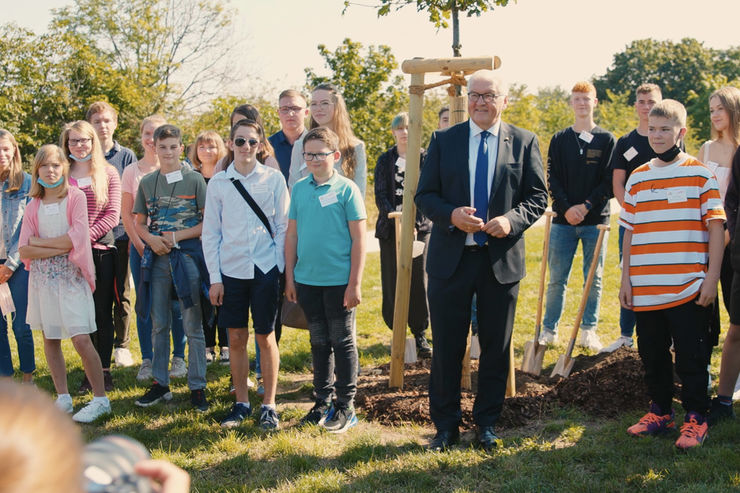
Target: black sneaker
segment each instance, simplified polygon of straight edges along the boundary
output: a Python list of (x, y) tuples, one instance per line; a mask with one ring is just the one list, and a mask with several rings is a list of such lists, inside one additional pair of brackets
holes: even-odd
[(301, 420), (301, 424), (311, 424), (322, 425), (326, 419), (331, 407), (329, 403), (321, 400), (317, 400), (312, 408)]
[(155, 382), (154, 382), (147, 392), (142, 397), (135, 401), (135, 405), (142, 407), (148, 407), (153, 405), (162, 400), (168, 401), (172, 399), (172, 395), (169, 386), (163, 386)]
[(260, 428), (266, 431), (277, 430), (279, 427), (279, 420), (278, 415), (275, 409), (262, 406), (259, 420), (259, 424)]
[(196, 410), (200, 412), (206, 412), (209, 408), (209, 404), (206, 398), (205, 393), (205, 389), (197, 389), (195, 390), (191, 390), (191, 398), (190, 396), (191, 403)]
[(114, 390), (114, 386), (112, 376), (110, 371), (105, 371), (104, 369), (103, 373), (104, 379), (104, 389), (107, 393)]
[(718, 398), (712, 398), (710, 411), (708, 417), (708, 422), (710, 426), (713, 426), (721, 421), (729, 419), (735, 419), (736, 416), (732, 405), (726, 405), (721, 403)]
[(357, 424), (358, 420), (353, 407), (349, 407), (341, 404), (336, 404), (332, 414), (325, 422), (323, 426), (328, 431), (332, 433), (342, 433), (346, 431)]
[(86, 375), (85, 374), (83, 380), (81, 383), (78, 389), (78, 394), (85, 394), (92, 391), (92, 387)]
[(245, 419), (251, 415), (251, 407), (240, 403), (235, 403), (230, 413), (220, 423), (221, 427), (226, 428), (234, 428), (239, 426)]
[(425, 336), (423, 334), (415, 336), (416, 347), (417, 351), (417, 357), (427, 359), (432, 357), (432, 349), (427, 340)]

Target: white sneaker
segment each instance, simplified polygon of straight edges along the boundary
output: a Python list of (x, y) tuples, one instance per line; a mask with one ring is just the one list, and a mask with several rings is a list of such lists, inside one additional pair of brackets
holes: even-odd
[(580, 338), (578, 345), (591, 350), (597, 352), (601, 350), (603, 346), (594, 328), (589, 330), (582, 330)]
[(171, 363), (171, 368), (169, 374), (170, 378), (179, 378), (187, 376), (188, 371), (187, 366), (183, 358), (177, 357), (173, 357)]
[(229, 365), (230, 363), (230, 351), (228, 347), (221, 347), (220, 352), (220, 363), (224, 365)]
[(738, 378), (738, 379), (735, 386), (733, 396), (733, 400), (740, 400), (740, 378)]
[(125, 348), (116, 348), (114, 351), (114, 360), (117, 366), (124, 367), (130, 367), (134, 365), (133, 359), (129, 349)]
[(205, 353), (206, 357), (206, 361), (207, 363), (211, 363), (215, 360), (216, 356), (215, 348), (213, 347), (207, 347)]
[(144, 359), (138, 372), (136, 379), (139, 381), (148, 381), (152, 376), (152, 363), (151, 359)]
[(110, 403), (107, 399), (104, 401), (98, 401), (94, 400), (89, 403), (79, 411), (73, 415), (72, 419), (77, 422), (84, 423), (90, 423), (103, 415), (111, 413), (111, 407)]
[(73, 411), (73, 404), (71, 396), (67, 395), (66, 397), (58, 396), (55, 402), (55, 406), (67, 414), (71, 414)]
[(550, 331), (546, 329), (542, 329), (540, 333), (539, 339), (538, 341), (540, 345), (556, 344), (558, 339), (558, 334), (554, 332)]
[(621, 347), (633, 347), (634, 343), (632, 337), (620, 336), (617, 340), (608, 346), (605, 347), (600, 350), (599, 353), (611, 353), (615, 351)]

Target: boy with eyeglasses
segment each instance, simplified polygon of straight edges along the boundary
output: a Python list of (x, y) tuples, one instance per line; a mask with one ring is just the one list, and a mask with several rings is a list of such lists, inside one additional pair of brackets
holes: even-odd
[[(340, 157), (338, 137), (329, 129), (318, 127), (308, 132), (303, 141), (303, 157), (310, 173), (293, 186), (285, 245), (286, 265), (285, 273), (286, 281), (285, 296), (291, 301), (298, 301), (305, 313), (308, 322), (313, 363), (313, 377), (315, 405), (302, 420), (303, 423), (321, 425), (331, 433), (341, 433), (358, 423), (353, 404), (357, 385), (358, 358), (353, 324), (356, 306), (361, 302), (361, 282), (365, 258), (365, 243), (366, 213), (361, 192), (353, 181), (340, 175), (333, 166)], [(333, 393), (337, 398), (332, 402)]]
[(172, 321), (171, 301), (173, 290), (180, 302), (183, 327), (189, 346), (187, 382), (191, 392), (191, 403), (197, 411), (204, 412), (210, 407), (205, 395), (206, 377), (205, 339), (202, 326), (200, 296), (208, 277), (201, 246), (202, 213), (205, 206), (206, 186), (204, 177), (179, 161), (183, 150), (180, 129), (167, 123), (157, 128), (154, 134), (155, 151), (159, 159), (160, 169), (143, 177), (139, 185), (133, 211), (136, 215), (136, 230), (146, 246), (141, 262), (141, 281), (137, 294), (137, 312), (149, 310), (151, 314), (153, 347), (152, 374), (154, 381), (149, 390), (135, 402), (137, 406), (146, 407), (171, 398), (168, 369), (170, 332)]
[(305, 124), (305, 120), (308, 115), (307, 101), (299, 91), (288, 89), (281, 92), (279, 96), (278, 116), (281, 124), (281, 130), (270, 136), (268, 140), (273, 147), (282, 173), (287, 183), (290, 168), (293, 146), (296, 141), (305, 135), (306, 131)]
[(286, 182), (279, 172), (260, 163), (257, 156), (264, 135), (262, 127), (254, 121), (241, 120), (232, 127), (229, 145), (235, 157), (226, 170), (215, 175), (209, 182), (203, 225), (202, 242), (211, 282), (209, 296), (212, 305), (220, 307), (218, 314), (218, 326), (229, 328), (230, 364), (236, 395), (236, 403), (220, 425), (225, 428), (238, 427), (251, 412), (248, 396), (247, 378), (249, 371), (247, 350), (250, 311), (260, 353), (264, 392), (258, 423), (263, 430), (278, 429), (279, 423), (275, 402), (279, 356), (274, 330), (279, 301), (279, 277), (285, 266), (284, 247), (289, 201)]
[[(563, 313), (565, 302), (565, 292), (577, 246), (581, 242), (583, 254), (583, 276), (585, 284), (599, 234), (597, 224), (608, 224), (610, 215), (609, 200), (612, 194), (610, 161), (616, 140), (611, 133), (596, 125), (593, 116), (594, 110), (598, 102), (595, 88), (589, 81), (575, 83), (571, 93), (570, 102), (574, 115), (574, 124), (552, 136), (548, 152), (548, 181), (553, 210), (557, 213), (552, 224), (548, 262), (550, 272), (540, 344), (554, 343), (557, 338), (558, 323)], [(605, 246), (600, 253), (597, 267), (582, 319), (579, 345), (594, 351), (598, 351), (603, 347), (596, 332), (602, 286), (601, 278), (606, 250)]]

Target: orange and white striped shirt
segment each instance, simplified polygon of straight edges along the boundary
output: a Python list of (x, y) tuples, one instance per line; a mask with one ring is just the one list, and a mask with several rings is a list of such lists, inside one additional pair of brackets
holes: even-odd
[(624, 205), (619, 218), (619, 224), (632, 231), (631, 251), (629, 261), (629, 273), (632, 286), (634, 311), (646, 311), (664, 309), (683, 304), (696, 296), (706, 275), (708, 260), (708, 221), (726, 219), (716, 179), (710, 170), (693, 157), (686, 157), (668, 166), (656, 167), (653, 160), (637, 168), (630, 176), (626, 184)]

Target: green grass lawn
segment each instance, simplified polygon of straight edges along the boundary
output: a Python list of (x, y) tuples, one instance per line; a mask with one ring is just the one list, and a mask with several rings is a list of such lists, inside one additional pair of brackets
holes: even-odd
[[(171, 386), (176, 398), (170, 403), (142, 410), (133, 403), (147, 388), (135, 380), (137, 368), (113, 369), (117, 389), (110, 394), (114, 415), (82, 428), (88, 439), (115, 432), (133, 436), (150, 448), (154, 457), (167, 459), (191, 472), (194, 491), (316, 491), (406, 491), (609, 492), (614, 491), (717, 492), (740, 491), (740, 421), (713, 427), (704, 448), (681, 454), (673, 446), (676, 437), (633, 439), (624, 432), (642, 413), (621, 413), (615, 408), (613, 420), (596, 420), (571, 408), (558, 409), (546, 419), (525, 429), (501, 430), (506, 446), (491, 455), (463, 446), (446, 453), (429, 453), (423, 447), (434, 431), (430, 424), (387, 427), (363, 420), (345, 435), (330, 435), (314, 427), (301, 429), (295, 424), (310, 405), (310, 353), (307, 331), (285, 328), (281, 345), (282, 365), (278, 403), (283, 429), (273, 434), (262, 433), (252, 419), (236, 431), (223, 431), (218, 423), (234, 402), (228, 391), (228, 367), (216, 364), (208, 368), (208, 395), (212, 408), (203, 415), (191, 410), (185, 379), (178, 379)], [(369, 254), (363, 286), (363, 302), (358, 311), (358, 343), (362, 367), (388, 363), (391, 332), (382, 324), (378, 253)], [(533, 335), (543, 228), (534, 228), (527, 233), (527, 277), (521, 284), (514, 337), (517, 367), (521, 362), (523, 345)], [(604, 344), (618, 337), (618, 253), (615, 221), (608, 243), (599, 331)], [(559, 351), (547, 351), (544, 368), (552, 368), (572, 325), (580, 295), (582, 282), (580, 254), (574, 263)], [(80, 361), (68, 340), (64, 346), (70, 373), (70, 389), (76, 389), (83, 376)], [(37, 333), (37, 383), (40, 388), (54, 392)], [(719, 365), (719, 348), (712, 359), (715, 384)], [(75, 397), (76, 410), (90, 397)], [(134, 340), (131, 348), (138, 359), (138, 343)], [(253, 394), (252, 405), (258, 409), (260, 400)], [(473, 436), (468, 433), (463, 440), (468, 443)]]

